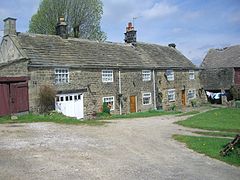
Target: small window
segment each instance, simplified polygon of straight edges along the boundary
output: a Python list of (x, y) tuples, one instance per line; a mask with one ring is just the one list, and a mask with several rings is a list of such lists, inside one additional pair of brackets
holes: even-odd
[(67, 96), (65, 97), (66, 101), (69, 101), (69, 97)]
[(56, 99), (57, 102), (59, 102), (59, 96), (57, 96)]
[(77, 95), (75, 95), (74, 98), (74, 100), (77, 100)]
[(151, 103), (151, 93), (143, 93), (142, 95), (142, 99), (143, 105), (150, 105)]
[(103, 103), (106, 102), (107, 103), (109, 108), (111, 109), (109, 110), (114, 110), (115, 105), (114, 102), (114, 96), (110, 96), (112, 97), (103, 97), (102, 101), (103, 99)]
[(187, 94), (188, 98), (188, 99), (192, 99), (196, 98), (196, 90), (194, 89), (190, 90), (188, 90), (188, 96)]
[(81, 100), (81, 94), (78, 95), (78, 100)]
[(195, 78), (195, 74), (194, 70), (189, 70), (189, 78), (190, 80), (194, 80)]
[(64, 97), (61, 97), (61, 101), (64, 101)]
[(175, 89), (169, 89), (168, 92), (168, 100), (169, 102), (174, 101), (175, 101)]
[(68, 83), (69, 81), (69, 70), (66, 68), (56, 68), (55, 71), (55, 83), (58, 84)]
[(102, 82), (113, 82), (113, 70), (102, 70)]
[(69, 96), (70, 101), (72, 101), (73, 100), (73, 96)]
[(151, 70), (142, 70), (142, 75), (143, 81), (151, 81)]
[(167, 70), (166, 72), (167, 80), (169, 81), (173, 81), (174, 79), (174, 71), (172, 70)]

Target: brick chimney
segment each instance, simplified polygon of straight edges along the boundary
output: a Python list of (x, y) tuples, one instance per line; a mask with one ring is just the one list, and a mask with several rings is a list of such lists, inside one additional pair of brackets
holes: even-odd
[(4, 36), (11, 35), (16, 35), (16, 19), (14, 18), (9, 17), (3, 20), (4, 22)]
[(62, 37), (63, 39), (67, 39), (68, 38), (67, 23), (65, 21), (64, 17), (60, 17), (57, 24), (56, 29), (56, 35), (58, 35)]
[(127, 43), (133, 43), (131, 44), (136, 45), (136, 32), (138, 31), (134, 30), (134, 28), (131, 22), (129, 22), (128, 25), (128, 27), (126, 27), (126, 33), (124, 33), (125, 35), (125, 39), (123, 40)]

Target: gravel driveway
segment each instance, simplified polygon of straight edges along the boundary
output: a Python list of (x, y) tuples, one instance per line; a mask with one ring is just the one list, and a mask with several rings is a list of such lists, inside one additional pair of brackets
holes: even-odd
[(125, 179), (129, 180), (134, 179), (140, 180), (143, 179), (168, 179), (201, 180), (205, 179), (210, 180), (239, 180), (240, 174), (240, 168), (235, 167), (194, 152), (188, 149), (182, 144), (171, 139), (172, 134), (190, 134), (190, 130), (171, 123), (187, 117), (164, 116), (141, 119), (134, 119), (113, 121), (105, 126), (96, 127), (82, 126), (62, 125), (50, 123), (16, 124), (0, 125), (0, 179), (35, 179), (65, 179), (102, 179), (106, 180)]

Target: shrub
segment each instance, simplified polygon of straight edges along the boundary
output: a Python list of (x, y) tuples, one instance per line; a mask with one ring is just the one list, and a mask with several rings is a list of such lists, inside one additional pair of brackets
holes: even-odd
[(41, 113), (48, 113), (53, 110), (55, 109), (55, 101), (56, 91), (51, 87), (45, 85), (40, 88), (39, 97), (40, 114)]
[(192, 106), (192, 107), (196, 107), (197, 105), (197, 99), (194, 99), (190, 100), (190, 102)]
[(110, 115), (110, 109), (107, 103), (105, 101), (103, 104), (102, 113), (105, 113)]

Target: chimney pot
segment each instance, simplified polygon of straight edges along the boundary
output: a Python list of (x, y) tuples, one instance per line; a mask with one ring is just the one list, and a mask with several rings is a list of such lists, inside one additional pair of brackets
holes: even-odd
[(4, 22), (4, 36), (11, 35), (16, 35), (16, 20), (18, 19), (9, 17), (3, 20)]
[(172, 43), (168, 44), (169, 47), (176, 48), (176, 44), (175, 43)]

